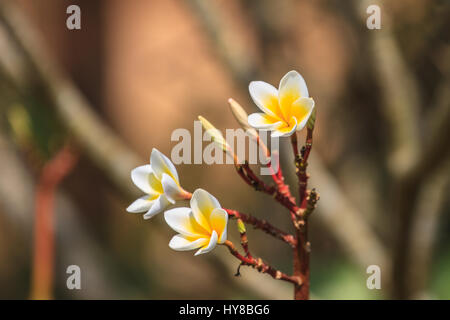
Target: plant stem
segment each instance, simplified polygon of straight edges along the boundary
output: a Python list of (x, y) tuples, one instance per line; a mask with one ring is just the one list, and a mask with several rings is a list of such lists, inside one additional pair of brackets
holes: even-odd
[(304, 225), (297, 231), (296, 235), (297, 241), (297, 245), (294, 249), (293, 258), (294, 256), (294, 270), (293, 275), (299, 277), (302, 282), (301, 286), (295, 284), (294, 291), (294, 300), (309, 300), (310, 274), (310, 245), (308, 241), (307, 228), (307, 221), (305, 221)]
[(294, 275), (290, 276), (276, 269), (265, 263), (259, 258), (249, 257), (245, 257), (240, 254), (237, 250), (234, 245), (231, 241), (227, 240), (224, 244), (229, 250), (231, 254), (241, 261), (241, 266), (250, 266), (258, 270), (259, 272), (268, 274), (274, 278), (274, 279), (286, 281), (292, 283), (297, 287), (301, 287), (301, 278)]
[(308, 128), (307, 133), (305, 145), (302, 149), (301, 160), (298, 166), (298, 171), (297, 171), (299, 182), (299, 197), (300, 205), (303, 206), (306, 196), (307, 184), (308, 176), (306, 171), (308, 162), (307, 163), (312, 147), (312, 138), (313, 130)]
[(247, 163), (241, 165), (237, 165), (236, 169), (238, 173), (245, 182), (257, 190), (267, 194), (273, 196), (275, 200), (288, 209), (291, 213), (295, 214), (299, 213), (300, 208), (296, 205), (295, 200), (291, 195), (287, 186), (282, 182), (283, 187), (271, 185), (269, 185), (259, 178), (253, 171)]
[(260, 220), (253, 216), (239, 212), (235, 210), (225, 209), (230, 217), (237, 219), (241, 219), (244, 223), (252, 225), (254, 228), (259, 229), (285, 242), (294, 248), (296, 245), (296, 241), (294, 236), (283, 231), (275, 227), (268, 222), (264, 220)]
[(305, 300), (309, 299), (310, 276), (310, 244), (308, 240), (308, 217), (306, 214), (307, 209), (312, 212), (311, 207), (308, 207), (307, 184), (308, 176), (306, 172), (307, 162), (312, 146), (312, 134), (313, 130), (308, 128), (307, 130), (306, 143), (299, 154), (297, 135), (295, 132), (291, 137), (291, 141), (294, 154), (299, 187), (300, 219), (297, 223), (298, 227), (296, 233), (297, 246), (294, 248), (293, 257), (294, 276), (300, 277), (302, 284), (301, 286), (295, 285), (294, 290), (294, 299), (299, 300)]

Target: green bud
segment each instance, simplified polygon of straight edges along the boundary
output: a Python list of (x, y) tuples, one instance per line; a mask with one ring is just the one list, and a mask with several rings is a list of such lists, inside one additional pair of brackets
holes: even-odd
[(311, 114), (308, 120), (307, 124), (307, 128), (311, 130), (315, 129), (314, 128), (316, 117), (316, 109), (315, 107)]
[(238, 230), (240, 234), (245, 233), (246, 233), (246, 229), (245, 225), (241, 219), (239, 219), (238, 218), (237, 223)]

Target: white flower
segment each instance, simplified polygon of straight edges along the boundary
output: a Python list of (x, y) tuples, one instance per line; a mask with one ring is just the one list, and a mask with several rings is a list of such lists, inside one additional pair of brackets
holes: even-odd
[(288, 136), (293, 134), (295, 130), (300, 130), (304, 128), (314, 108), (314, 100), (309, 97), (307, 86), (302, 76), (296, 71), (290, 71), (281, 79), (278, 91), (274, 86), (262, 81), (252, 81), (249, 86), (249, 91), (252, 98), (255, 103), (264, 113), (254, 113), (248, 116), (248, 123), (256, 129), (272, 131), (271, 137)]
[(226, 211), (222, 209), (217, 199), (205, 190), (201, 189), (197, 189), (193, 194), (190, 203), (190, 208), (185, 207), (168, 210), (164, 214), (165, 220), (172, 229), (179, 233), (172, 238), (168, 247), (178, 251), (185, 251), (200, 248), (194, 255), (197, 255), (209, 252), (218, 244), (223, 244), (227, 238), (227, 231), (228, 215)]
[(176, 200), (187, 199), (190, 197), (190, 193), (186, 191), (180, 186), (177, 171), (175, 167), (171, 161), (157, 149), (153, 148), (150, 159), (150, 164), (138, 167), (132, 170), (131, 174), (131, 178), (135, 185), (146, 194), (135, 201), (127, 208), (127, 212), (138, 213), (146, 212), (143, 217), (146, 219), (152, 218), (153, 216), (162, 211), (170, 204), (174, 204)]

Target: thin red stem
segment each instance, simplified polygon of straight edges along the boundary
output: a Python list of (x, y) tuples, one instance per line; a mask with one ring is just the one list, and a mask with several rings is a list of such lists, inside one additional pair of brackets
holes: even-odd
[(276, 201), (288, 209), (294, 215), (298, 213), (300, 208), (296, 205), (295, 200), (290, 194), (287, 184), (285, 189), (280, 189), (280, 187), (267, 184), (257, 176), (249, 166), (247, 162), (239, 167), (243, 169), (237, 169), (243, 179), (250, 185), (256, 189), (256, 190), (261, 191), (274, 197)]
[(253, 216), (239, 212), (235, 210), (225, 209), (231, 218), (240, 219), (245, 223), (253, 226), (254, 228), (259, 229), (285, 242), (291, 246), (291, 247), (295, 247), (296, 243), (294, 236), (283, 231), (275, 227), (265, 220), (260, 220)]
[[(261, 220), (251, 215), (239, 212), (240, 211), (229, 209), (223, 209), (226, 210), (230, 217), (237, 219), (241, 219), (244, 223), (252, 225), (255, 229), (259, 229), (285, 242), (291, 246), (291, 247), (295, 247), (296, 241), (294, 236), (279, 229), (274, 226), (265, 220)], [(192, 193), (186, 192), (186, 200), (190, 200)]]
[[(239, 164), (236, 154), (234, 157), (235, 166), (238, 173), (245, 182), (256, 189), (270, 195), (274, 196), (276, 200), (291, 211), (291, 216), (294, 217), (299, 208), (296, 205), (295, 198), (290, 194), (289, 186), (284, 183), (284, 177), (280, 165), (278, 152), (273, 156), (277, 156), (278, 166), (278, 171), (275, 172), (270, 159), (267, 165), (271, 173), (271, 177), (277, 186), (268, 185), (256, 175), (247, 163)], [(271, 159), (271, 153), (263, 141), (257, 135), (256, 140), (257, 144), (262, 148), (267, 158)]]
[(298, 145), (298, 141), (297, 134), (295, 131), (291, 136), (291, 142), (295, 159), (297, 160), (299, 156)]
[(241, 245), (245, 253), (247, 258), (251, 259), (252, 257), (252, 256), (249, 250), (247, 234), (246, 233), (246, 229), (243, 221), (241, 220), (243, 219), (238, 218), (237, 220), (238, 226), (238, 230), (240, 234)]
[[(308, 175), (306, 174), (307, 163), (312, 146), (312, 136), (313, 130), (308, 128), (305, 145), (299, 154), (297, 136), (295, 132), (291, 137), (291, 141), (295, 158), (296, 172), (297, 172), (299, 187), (299, 199), (300, 207), (299, 216), (301, 224), (301, 227), (297, 229), (296, 234), (297, 246), (294, 250), (294, 275), (300, 277), (303, 285), (294, 287), (294, 298), (298, 300), (305, 300), (309, 299), (310, 273), (310, 244), (308, 240), (308, 222), (307, 211), (310, 213), (313, 209), (310, 202), (308, 207), (307, 186)], [(315, 203), (311, 204), (315, 206)]]
[(305, 145), (302, 151), (301, 160), (299, 164), (298, 170), (299, 186), (299, 200), (302, 205), (306, 197), (307, 184), (308, 176), (306, 171), (308, 163), (308, 160), (312, 147), (313, 130), (308, 128), (307, 133)]
[[(276, 173), (272, 166), (271, 160), (269, 160), (267, 166), (271, 172), (271, 174), (272, 178), (277, 185), (278, 185), (283, 182), (282, 181), (282, 180), (278, 173), (281, 171), (279, 169)], [(257, 144), (262, 148), (265, 153), (267, 158), (271, 159), (271, 154), (269, 150), (262, 140), (261, 139), (259, 135), (258, 135), (256, 139), (257, 140)]]
[(262, 273), (270, 274), (274, 279), (286, 281), (292, 283), (297, 286), (301, 287), (301, 279), (296, 276), (290, 276), (276, 269), (265, 263), (259, 258), (249, 257), (245, 257), (240, 254), (236, 249), (234, 245), (231, 241), (227, 240), (224, 244), (229, 250), (231, 254), (241, 261), (241, 266), (250, 266), (255, 269)]

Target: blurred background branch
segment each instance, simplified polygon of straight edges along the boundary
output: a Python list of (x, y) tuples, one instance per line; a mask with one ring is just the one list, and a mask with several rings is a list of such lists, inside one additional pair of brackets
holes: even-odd
[[(64, 125), (82, 148), (116, 185), (125, 194), (135, 196), (135, 192), (130, 181), (130, 169), (136, 167), (140, 160), (98, 117), (82, 94), (58, 68), (50, 57), (46, 55), (45, 50), (40, 42), (38, 37), (23, 15), (10, 3), (2, 1), (0, 8), (0, 16), (4, 27), (7, 31), (10, 39), (4, 39), (3, 46), (6, 56), (15, 57), (14, 61), (4, 60), (2, 55), (2, 65), (4, 69), (10, 71), (9, 75), (17, 88), (24, 90), (32, 85), (26, 81), (36, 81), (46, 90), (54, 108)], [(27, 78), (21, 75), (19, 70), (26, 70)]]
[[(376, 76), (384, 99), (383, 108), (391, 138), (390, 145), (391, 153), (388, 157), (388, 167), (390, 168), (394, 190), (391, 207), (397, 219), (394, 230), (393, 267), (391, 278), (394, 282), (392, 286), (392, 296), (398, 298), (406, 298), (416, 295), (414, 291), (408, 290), (408, 272), (409, 266), (417, 261), (412, 260), (413, 226), (417, 217), (414, 213), (415, 202), (425, 180), (437, 170), (448, 154), (448, 149), (444, 145), (444, 137), (449, 135), (450, 119), (448, 112), (450, 100), (440, 101), (443, 106), (434, 105), (431, 112), (442, 112), (441, 121), (430, 128), (428, 132), (423, 129), (426, 123), (420, 123), (420, 119), (426, 118), (420, 107), (423, 102), (423, 93), (416, 77), (407, 65), (406, 61), (392, 32), (392, 17), (383, 9), (382, 22), (382, 28), (369, 34), (369, 38)], [(368, 1), (355, 1), (362, 20), (366, 19), (365, 9), (372, 3)]]

